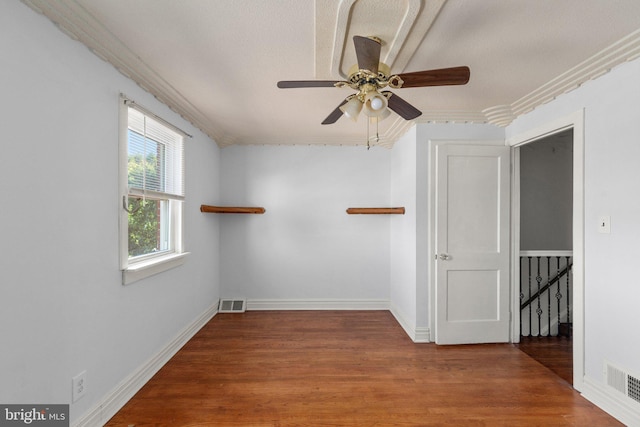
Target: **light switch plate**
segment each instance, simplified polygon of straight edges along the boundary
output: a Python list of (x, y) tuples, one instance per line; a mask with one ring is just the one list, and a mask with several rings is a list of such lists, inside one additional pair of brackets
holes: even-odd
[(598, 220), (598, 232), (601, 233), (606, 234), (610, 234), (611, 230), (611, 221), (610, 216), (600, 216)]

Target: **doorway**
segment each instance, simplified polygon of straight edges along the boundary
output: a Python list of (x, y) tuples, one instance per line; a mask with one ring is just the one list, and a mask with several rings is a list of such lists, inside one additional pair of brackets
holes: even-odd
[(572, 311), (572, 293), (573, 239), (572, 232), (573, 208), (573, 129), (570, 128), (517, 147), (514, 158), (518, 160), (520, 205), (519, 289), (520, 303), (520, 339), (519, 348), (571, 384), (573, 380)]
[[(582, 391), (584, 382), (584, 111), (580, 110), (568, 115), (507, 138), (507, 144), (513, 148), (513, 184), (512, 211), (513, 215), (512, 228), (512, 312), (516, 314), (520, 312), (521, 302), (519, 287), (520, 277), (520, 251), (521, 233), (520, 224), (521, 214), (520, 210), (521, 200), (519, 177), (520, 172), (519, 163), (520, 152), (517, 148), (552, 135), (556, 135), (566, 131), (571, 131), (572, 149), (572, 179), (571, 226), (572, 270), (571, 305), (572, 340), (570, 346), (572, 350), (573, 379), (572, 384), (577, 391)], [(515, 344), (520, 342), (521, 323), (519, 315), (514, 315), (512, 323), (511, 339)]]

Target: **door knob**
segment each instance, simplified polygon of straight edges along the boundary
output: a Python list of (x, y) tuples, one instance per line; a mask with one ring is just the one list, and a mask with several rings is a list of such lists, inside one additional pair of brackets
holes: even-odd
[(447, 254), (440, 254), (439, 257), (440, 260), (449, 260), (450, 258), (451, 257)]

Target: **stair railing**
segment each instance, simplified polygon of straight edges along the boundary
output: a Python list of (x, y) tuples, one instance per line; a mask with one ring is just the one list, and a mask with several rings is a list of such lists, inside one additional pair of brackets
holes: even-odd
[(520, 282), (521, 320), (520, 324), (522, 336), (555, 336), (563, 334), (570, 330), (572, 309), (571, 305), (572, 281), (572, 276), (571, 272), (573, 264), (571, 251), (521, 251), (520, 256)]

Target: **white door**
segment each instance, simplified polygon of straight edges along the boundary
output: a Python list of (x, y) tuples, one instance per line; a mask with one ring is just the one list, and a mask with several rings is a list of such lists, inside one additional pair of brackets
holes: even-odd
[(435, 215), (436, 315), (435, 336), (437, 344), (452, 344), (508, 342), (510, 330), (510, 299), (509, 268), (510, 148), (505, 146), (481, 146), (442, 144), (436, 149), (436, 198)]

